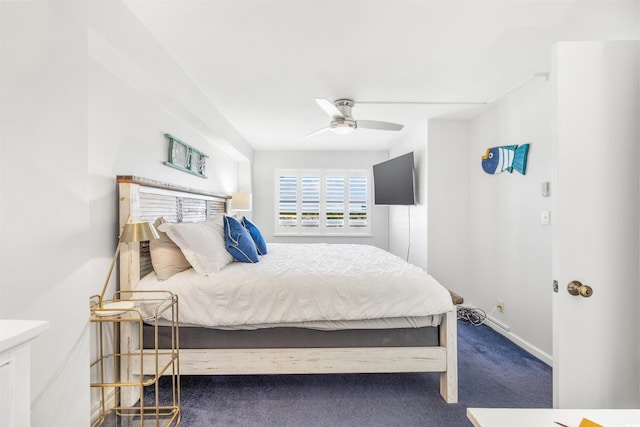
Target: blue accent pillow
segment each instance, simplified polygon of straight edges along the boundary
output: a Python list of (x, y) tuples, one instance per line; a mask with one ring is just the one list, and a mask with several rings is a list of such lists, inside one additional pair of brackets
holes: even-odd
[(225, 243), (227, 251), (233, 256), (234, 260), (241, 262), (254, 263), (260, 262), (259, 261), (257, 250), (253, 239), (249, 233), (239, 221), (233, 217), (225, 216), (224, 219), (224, 223)]
[(242, 221), (242, 225), (247, 229), (255, 244), (257, 251), (259, 255), (267, 255), (267, 246), (265, 241), (260, 231), (255, 224), (254, 224), (245, 217), (243, 217)]

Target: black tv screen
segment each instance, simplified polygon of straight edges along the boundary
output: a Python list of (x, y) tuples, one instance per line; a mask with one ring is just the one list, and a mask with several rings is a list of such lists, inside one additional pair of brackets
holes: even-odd
[(374, 200), (376, 205), (415, 205), (414, 174), (414, 164), (413, 151), (406, 154), (386, 161), (373, 166)]

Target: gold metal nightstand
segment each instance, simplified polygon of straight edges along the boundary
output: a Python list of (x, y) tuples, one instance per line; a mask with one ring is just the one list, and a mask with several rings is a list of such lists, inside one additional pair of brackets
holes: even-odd
[[(100, 403), (99, 414), (91, 426), (141, 426), (170, 427), (180, 425), (180, 390), (178, 304), (177, 296), (167, 291), (127, 291), (116, 293), (112, 299), (113, 304), (100, 308), (99, 297), (92, 297), (90, 322), (95, 326), (96, 333), (97, 357), (91, 364), (91, 387), (98, 390), (100, 394)], [(158, 347), (158, 329), (160, 321), (165, 317), (171, 329), (171, 344), (168, 349)], [(145, 323), (154, 327), (153, 345), (141, 350), (137, 343), (143, 343)], [(170, 396), (160, 396), (159, 380), (162, 375), (170, 376), (171, 385)], [(132, 404), (126, 403), (133, 398), (138, 401)], [(135, 341), (136, 345), (131, 345), (131, 341)], [(127, 393), (128, 399), (122, 398)]]

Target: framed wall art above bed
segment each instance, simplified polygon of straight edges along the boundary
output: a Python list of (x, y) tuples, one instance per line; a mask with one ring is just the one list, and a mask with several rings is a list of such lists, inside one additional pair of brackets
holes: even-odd
[[(131, 221), (151, 221), (161, 225), (159, 229), (166, 232), (164, 249), (174, 245), (169, 265), (182, 265), (168, 272), (156, 247), (132, 244), (122, 250), (120, 261), (120, 296), (130, 290), (169, 291), (178, 295), (180, 331), (180, 371), (182, 375), (233, 375), (266, 374), (428, 372), (440, 372), (440, 393), (447, 402), (454, 403), (458, 400), (456, 315), (450, 293), (426, 272), (383, 250), (366, 245), (310, 244), (267, 244), (267, 251), (254, 262), (237, 262), (226, 253), (224, 225), (227, 197), (131, 176), (118, 176), (120, 225), (131, 215)], [(123, 358), (121, 375), (125, 378), (140, 374), (140, 360), (145, 357), (144, 338), (123, 329), (121, 343)], [(203, 245), (207, 250), (195, 250), (194, 245)], [(123, 398), (137, 399), (124, 391)], [(208, 254), (206, 259), (196, 257), (203, 252)], [(163, 330), (158, 330), (159, 339), (162, 343)]]

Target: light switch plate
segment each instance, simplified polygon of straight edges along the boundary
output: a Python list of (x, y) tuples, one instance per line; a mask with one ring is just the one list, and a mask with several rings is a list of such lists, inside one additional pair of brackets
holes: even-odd
[(550, 223), (550, 212), (548, 211), (542, 211), (541, 214), (541, 224), (544, 225), (549, 225)]

